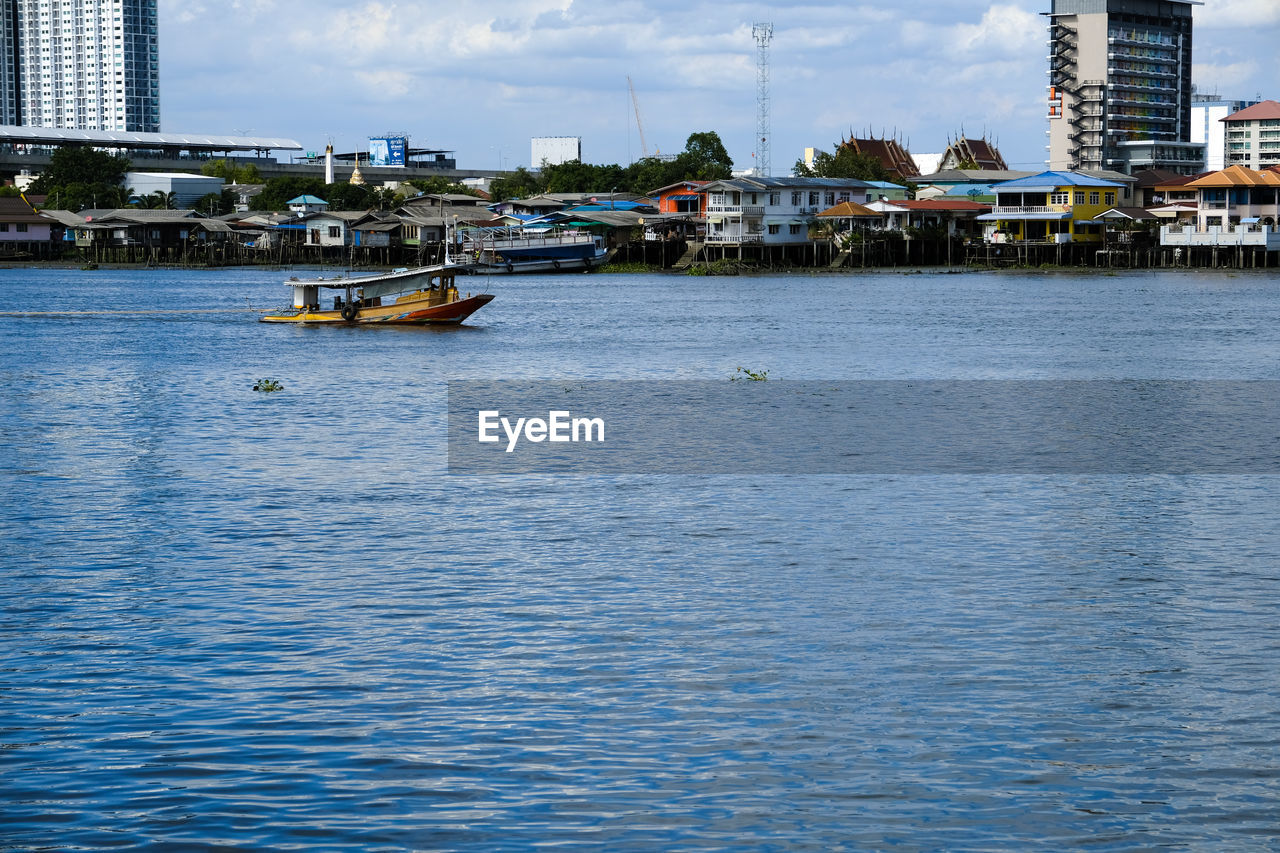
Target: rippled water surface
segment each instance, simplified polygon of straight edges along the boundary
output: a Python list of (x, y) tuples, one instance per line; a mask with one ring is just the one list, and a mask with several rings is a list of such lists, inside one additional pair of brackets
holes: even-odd
[[(773, 849), (1275, 849), (1280, 839), (1280, 485), (1275, 477), (775, 476), (458, 477), (445, 472), (444, 381), (451, 378), (728, 379), (738, 365), (779, 378), (1280, 378), (1280, 280), (1270, 275), (1132, 273), (1111, 276), (947, 274), (721, 278), (583, 275), (462, 281), (498, 297), (461, 329), (313, 329), (258, 325), (248, 310), (283, 301), (280, 272), (0, 270), (0, 521), (0, 847), (19, 849)], [(250, 390), (266, 376), (285, 385), (274, 395)], [(183, 307), (208, 311), (184, 316), (137, 312)]]

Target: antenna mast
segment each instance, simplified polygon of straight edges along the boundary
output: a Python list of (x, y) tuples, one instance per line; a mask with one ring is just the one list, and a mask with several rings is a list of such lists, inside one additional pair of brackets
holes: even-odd
[(643, 154), (646, 159), (649, 155), (641, 121), (641, 116), (637, 98), (633, 86), (631, 77), (628, 74), (627, 79), (628, 85), (637, 123), (637, 127), (642, 147)]
[(757, 139), (756, 143), (757, 157), (756, 167), (758, 175), (767, 177), (771, 176), (770, 147), (769, 63), (768, 50), (773, 33), (773, 25), (769, 23), (755, 23), (753, 27), (753, 36), (757, 44)]

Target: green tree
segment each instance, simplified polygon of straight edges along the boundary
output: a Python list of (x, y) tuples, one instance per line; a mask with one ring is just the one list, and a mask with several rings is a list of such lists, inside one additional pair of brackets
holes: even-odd
[(287, 210), (289, 200), (302, 195), (312, 195), (326, 199), (328, 188), (321, 178), (303, 177), (278, 177), (267, 181), (262, 191), (254, 198), (253, 207), (259, 210), (281, 212)]
[(66, 146), (56, 149), (52, 156), (50, 164), (33, 183), (31, 191), (36, 194), (48, 194), (57, 188), (74, 184), (119, 186), (123, 183), (125, 174), (130, 168), (130, 162), (126, 157), (83, 146)]
[(360, 211), (372, 209), (378, 206), (378, 201), (375, 193), (381, 191), (359, 185), (347, 183), (337, 183), (325, 187), (317, 195), (327, 201), (331, 210), (338, 211)]
[(123, 184), (125, 173), (130, 169), (130, 162), (127, 158), (84, 146), (64, 146), (55, 151), (48, 166), (29, 188), (28, 194), (48, 196), (46, 206), (52, 209), (80, 210), (87, 208), (122, 208), (127, 200)]
[(262, 183), (262, 177), (255, 163), (237, 164), (224, 159), (218, 159), (206, 163), (201, 169), (202, 175), (223, 178), (227, 183), (248, 184)]
[(143, 209), (165, 210), (170, 209), (174, 209), (176, 202), (175, 192), (166, 192), (157, 190), (145, 196), (139, 197), (134, 203), (136, 207)]
[(113, 186), (101, 183), (86, 184), (82, 183), (72, 183), (64, 186), (56, 186), (48, 196), (44, 206), (49, 209), (62, 209), (76, 211), (87, 209), (117, 209), (125, 207), (128, 201), (127, 193), (123, 186)]
[(481, 197), (475, 190), (464, 185), (450, 182), (445, 178), (437, 176), (422, 178), (408, 180), (404, 183), (425, 193), (434, 194), (463, 194), (477, 197)]
[(212, 216), (219, 216), (233, 212), (238, 199), (238, 194), (228, 188), (224, 188), (221, 192), (211, 192), (202, 197), (196, 202), (194, 209), (203, 215)]
[(685, 172), (684, 177), (675, 179), (714, 180), (725, 179), (731, 176), (733, 162), (716, 131), (694, 132), (687, 139), (684, 151), (677, 157), (677, 161)]
[(799, 159), (795, 164), (794, 173), (799, 177), (849, 178), (867, 181), (890, 181), (890, 175), (879, 160), (872, 155), (858, 153), (852, 147), (842, 144), (834, 146), (833, 153), (819, 152), (815, 155), (812, 168)]
[(575, 160), (555, 165), (545, 165), (542, 170), (543, 184), (543, 192), (556, 193), (605, 193), (626, 188), (626, 175), (621, 166), (615, 164), (607, 165), (589, 165)]
[(539, 177), (530, 172), (523, 167), (518, 167), (515, 172), (507, 177), (497, 179), (492, 182), (490, 188), (490, 194), (494, 201), (501, 201), (513, 198), (525, 198), (539, 194), (545, 191), (545, 186)]

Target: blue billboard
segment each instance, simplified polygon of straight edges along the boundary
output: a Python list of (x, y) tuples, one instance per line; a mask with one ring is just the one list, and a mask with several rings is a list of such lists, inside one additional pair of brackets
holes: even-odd
[(368, 165), (373, 166), (383, 166), (402, 167), (406, 165), (406, 156), (408, 145), (407, 137), (371, 137), (368, 141)]

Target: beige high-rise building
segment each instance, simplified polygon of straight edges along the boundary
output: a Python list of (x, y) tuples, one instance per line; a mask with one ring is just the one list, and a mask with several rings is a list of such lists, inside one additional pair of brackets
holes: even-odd
[[(1175, 160), (1195, 158), (1190, 142), (1192, 43), (1192, 6), (1203, 4), (1197, 0), (1051, 0), (1049, 32), (1049, 167), (1055, 170), (1130, 170), (1134, 150), (1141, 149), (1148, 158), (1158, 152)], [(1142, 162), (1141, 168), (1169, 168), (1168, 162)]]

